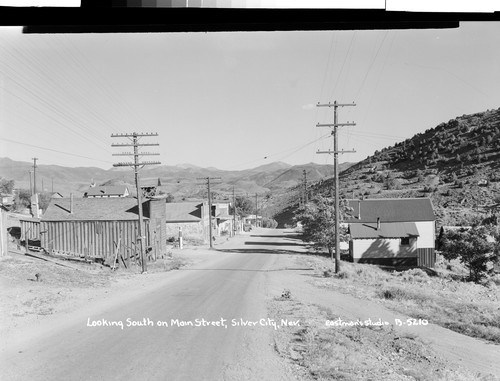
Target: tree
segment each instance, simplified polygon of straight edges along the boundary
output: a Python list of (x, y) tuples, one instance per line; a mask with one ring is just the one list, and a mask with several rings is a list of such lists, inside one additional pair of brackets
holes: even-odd
[[(296, 217), (296, 220), (302, 224), (302, 239), (307, 242), (313, 242), (315, 249), (321, 249), (326, 248), (332, 258), (335, 246), (335, 207), (333, 199), (318, 195), (311, 202), (307, 203)], [(348, 211), (347, 202), (344, 198), (340, 203), (339, 214), (341, 221)], [(346, 229), (341, 228), (339, 232), (339, 241), (347, 241), (347, 234)]]
[(237, 214), (244, 217), (247, 216), (253, 212), (255, 206), (253, 202), (247, 197), (241, 196), (237, 196), (235, 199), (236, 214)]
[(52, 196), (51, 192), (42, 192), (38, 194), (38, 198), (39, 208), (42, 209), (43, 212), (45, 212), (49, 205), (51, 200), (51, 196)]
[(270, 218), (264, 217), (262, 220), (262, 227), (264, 228), (268, 228), (275, 229), (278, 225), (277, 221), (274, 221), (276, 220)]
[(13, 193), (14, 185), (15, 184), (14, 180), (8, 180), (4, 178), (0, 178), (0, 193), (9, 195)]
[(449, 232), (443, 242), (442, 250), (444, 258), (449, 260), (458, 258), (469, 270), (469, 279), (477, 283), (492, 272), (493, 268), (492, 263), (498, 261), (498, 243), (490, 242), (488, 239), (489, 236), (487, 228), (483, 226), (477, 226), (468, 230), (464, 229), (460, 229), (456, 231)]
[(31, 205), (31, 191), (28, 189), (19, 189), (17, 192), (14, 202), (14, 208), (17, 210), (28, 207)]

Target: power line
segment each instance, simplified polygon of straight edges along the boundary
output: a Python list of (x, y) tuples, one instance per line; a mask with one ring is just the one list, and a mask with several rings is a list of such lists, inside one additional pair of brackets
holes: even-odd
[(67, 155), (72, 156), (88, 159), (112, 164), (112, 162), (93, 158), (91, 157), (80, 155), (62, 151), (57, 150), (39, 146), (20, 142), (9, 139), (3, 138), (0, 137), (0, 140), (22, 145), (36, 148), (44, 150), (58, 153)]

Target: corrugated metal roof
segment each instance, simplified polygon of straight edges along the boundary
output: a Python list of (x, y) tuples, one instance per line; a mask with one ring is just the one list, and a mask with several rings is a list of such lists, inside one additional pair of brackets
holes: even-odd
[(90, 189), (86, 192), (86, 195), (91, 196), (103, 196), (120, 195), (124, 195), (128, 190), (127, 186), (121, 185), (118, 185), (114, 186), (104, 186), (96, 187), (88, 188)]
[[(138, 219), (138, 211), (137, 200), (134, 198), (73, 198), (73, 204), (72, 213), (70, 213), (70, 198), (53, 198), (46, 211), (42, 217), (42, 221), (60, 221), (83, 220), (133, 220)], [(147, 202), (143, 203), (144, 210), (147, 210), (146, 206)]]
[(181, 203), (166, 203), (166, 222), (197, 222), (201, 220), (201, 211), (203, 203), (197, 202), (185, 202)]
[(394, 238), (413, 237), (419, 237), (419, 232), (414, 222), (404, 222), (402, 223), (381, 223), (379, 231), (377, 228), (377, 223), (359, 223), (349, 224), (349, 230), (350, 234), (353, 239)]
[[(425, 221), (434, 221), (435, 217), (430, 199), (426, 198), (403, 198), (399, 199), (378, 199), (356, 200), (348, 200), (349, 206), (353, 209), (352, 214), (352, 218), (347, 219), (346, 222), (353, 223), (353, 222), (366, 223), (376, 222), (378, 217), (383, 222), (402, 222)], [(361, 218), (358, 218), (360, 212)]]

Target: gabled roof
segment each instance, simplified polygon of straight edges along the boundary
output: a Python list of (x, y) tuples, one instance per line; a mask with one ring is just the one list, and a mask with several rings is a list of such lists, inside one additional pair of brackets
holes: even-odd
[(380, 223), (380, 229), (377, 230), (377, 223), (355, 223), (349, 225), (349, 233), (353, 239), (394, 238), (417, 237), (419, 236), (418, 230), (414, 222), (405, 222), (401, 223)]
[[(134, 220), (138, 219), (138, 211), (137, 200), (134, 198), (120, 198), (74, 198), (73, 201), (72, 213), (70, 213), (70, 198), (53, 198), (50, 203), (46, 211), (42, 217), (42, 221), (61, 221), (84, 220)], [(147, 210), (146, 206), (143, 204), (144, 210)]]
[(180, 203), (166, 203), (166, 223), (181, 222), (199, 222), (202, 218), (202, 209), (203, 203), (199, 202), (184, 202)]
[(84, 193), (88, 196), (120, 196), (125, 194), (129, 192), (127, 186), (123, 185), (117, 185), (115, 186), (108, 186), (92, 187), (87, 191)]
[[(351, 218), (347, 218), (345, 222), (352, 223), (369, 223), (376, 222), (378, 217), (383, 222), (406, 222), (429, 221), (435, 221), (435, 216), (433, 210), (432, 204), (429, 198), (400, 198), (396, 199), (392, 198), (390, 199), (377, 199), (355, 200), (348, 200), (349, 206), (353, 209), (350, 213), (352, 214)], [(361, 219), (358, 218), (360, 212)]]

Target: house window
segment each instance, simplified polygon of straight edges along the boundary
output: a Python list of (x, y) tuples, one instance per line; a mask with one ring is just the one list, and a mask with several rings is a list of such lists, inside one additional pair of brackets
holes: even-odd
[(409, 245), (410, 243), (410, 238), (408, 237), (403, 237), (405, 238), (401, 238), (401, 245)]

